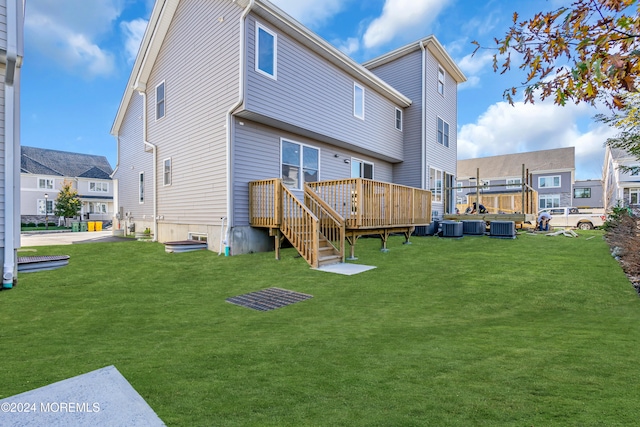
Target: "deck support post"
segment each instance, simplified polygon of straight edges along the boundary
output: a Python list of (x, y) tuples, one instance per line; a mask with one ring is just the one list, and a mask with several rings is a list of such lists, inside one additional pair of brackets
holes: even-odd
[(274, 238), (275, 254), (275, 258), (276, 260), (280, 260), (280, 251), (282, 242), (284, 238), (284, 236), (279, 228), (277, 229), (270, 229), (270, 234), (275, 237)]
[(354, 234), (355, 235), (348, 236), (350, 235), (346, 235), (346, 239), (350, 245), (350, 256), (346, 259), (350, 261), (354, 261), (359, 259), (355, 256), (355, 246), (357, 239), (361, 236), (358, 236)]
[(389, 235), (390, 234), (388, 230), (384, 230), (380, 235), (382, 243), (381, 253), (382, 252), (386, 253), (390, 251), (389, 250), (387, 247), (387, 242)]
[(414, 231), (415, 229), (415, 227), (410, 227), (408, 230), (403, 233), (405, 237), (405, 242), (402, 243), (406, 245), (412, 244), (411, 240), (410, 242), (410, 237)]

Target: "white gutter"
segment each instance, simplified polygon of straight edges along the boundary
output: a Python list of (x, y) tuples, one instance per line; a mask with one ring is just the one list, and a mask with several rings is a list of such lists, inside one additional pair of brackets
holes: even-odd
[[(246, 47), (245, 35), (246, 31), (246, 18), (255, 4), (255, 0), (250, 0), (248, 5), (245, 8), (240, 18), (240, 50), (239, 73), (239, 93), (238, 100), (227, 110), (226, 117), (226, 165), (227, 187), (227, 198), (226, 203), (227, 217), (227, 230), (225, 238), (227, 247), (229, 244), (229, 230), (234, 224), (234, 218), (232, 210), (233, 189), (232, 170), (232, 149), (231, 145), (232, 137), (232, 113), (244, 103), (245, 89)], [(223, 238), (221, 227), (221, 239)]]
[(4, 177), (4, 253), (2, 283), (2, 288), (12, 288), (16, 272), (15, 251), (17, 249), (15, 219), (15, 204), (16, 184), (20, 182), (15, 176), (15, 163), (16, 149), (20, 149), (17, 141), (15, 117), (16, 111), (15, 107), (16, 97), (14, 84), (19, 65), (18, 50), (18, 12), (16, 0), (8, 0), (6, 4), (6, 27), (7, 45), (4, 98), (5, 146)]
[(152, 149), (153, 157), (153, 172), (152, 176), (153, 184), (153, 236), (152, 241), (157, 241), (158, 236), (157, 195), (157, 146), (147, 141), (147, 105), (146, 86), (142, 84), (138, 84), (135, 88), (143, 98), (143, 112), (142, 116), (143, 134), (143, 142), (145, 146)]
[(419, 44), (422, 52), (422, 64), (421, 99), (422, 103), (421, 120), (421, 143), (422, 147), (421, 164), (421, 183), (423, 189), (429, 189), (426, 180), (426, 128), (425, 130), (426, 124), (426, 48), (422, 39)]

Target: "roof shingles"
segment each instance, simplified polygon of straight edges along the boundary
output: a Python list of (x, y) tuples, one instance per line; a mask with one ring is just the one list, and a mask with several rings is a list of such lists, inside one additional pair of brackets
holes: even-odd
[(105, 156), (93, 155), (60, 151), (33, 147), (21, 146), (21, 172), (42, 175), (48, 175), (72, 177), (79, 177), (99, 179), (110, 179), (110, 175), (113, 171), (108, 161)]

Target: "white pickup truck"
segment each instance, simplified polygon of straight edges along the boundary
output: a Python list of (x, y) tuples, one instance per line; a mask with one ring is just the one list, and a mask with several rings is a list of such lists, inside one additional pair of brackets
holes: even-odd
[(602, 226), (606, 218), (605, 210), (602, 208), (587, 208), (565, 207), (560, 207), (556, 208), (550, 208), (539, 211), (539, 214), (544, 211), (550, 212), (551, 218), (549, 224), (551, 228), (555, 227), (562, 228), (578, 228), (584, 230), (588, 230)]

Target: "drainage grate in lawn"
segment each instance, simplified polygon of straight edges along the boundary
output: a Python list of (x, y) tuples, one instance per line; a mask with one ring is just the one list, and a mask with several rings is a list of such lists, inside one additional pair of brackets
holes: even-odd
[(260, 311), (267, 311), (293, 304), (302, 301), (312, 298), (314, 296), (284, 289), (272, 287), (262, 290), (241, 295), (235, 297), (227, 298), (227, 302)]

